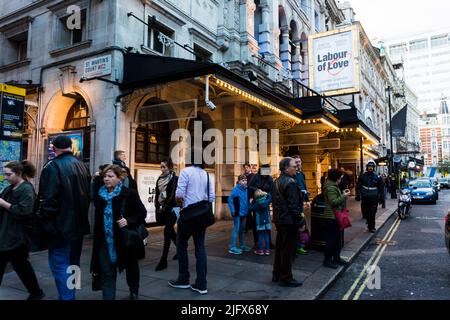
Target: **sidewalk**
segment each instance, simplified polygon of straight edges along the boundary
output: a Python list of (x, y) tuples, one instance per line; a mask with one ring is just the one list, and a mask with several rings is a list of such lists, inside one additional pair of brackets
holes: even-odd
[[(303, 282), (303, 286), (298, 288), (283, 288), (271, 282), (272, 263), (274, 255), (268, 256), (257, 256), (251, 252), (238, 256), (232, 256), (228, 254), (232, 225), (232, 221), (220, 221), (207, 230), (206, 243), (208, 258), (208, 294), (200, 295), (190, 290), (174, 289), (168, 286), (167, 281), (177, 277), (178, 267), (177, 261), (169, 260), (167, 269), (159, 272), (153, 271), (159, 260), (162, 249), (163, 233), (161, 227), (151, 229), (149, 243), (147, 247), (146, 258), (140, 262), (141, 269), (140, 296), (142, 300), (265, 300), (271, 299), (308, 300), (314, 300), (330, 286), (344, 270), (341, 266), (337, 271), (322, 267), (323, 253), (311, 250), (308, 256), (298, 256), (294, 263), (293, 272), (295, 278)], [(353, 226), (345, 231), (345, 245), (342, 252), (344, 258), (351, 261), (375, 235), (365, 232), (365, 221), (361, 218), (360, 203), (351, 198), (348, 204)], [(47, 300), (56, 300), (58, 296), (52, 276), (48, 266), (47, 253), (31, 254), (31, 261), (35, 269), (41, 286), (45, 292)], [(91, 239), (86, 239), (81, 261), (82, 277), (81, 281), (82, 289), (77, 291), (77, 300), (101, 300), (101, 292), (92, 292), (89, 268), (92, 246)], [(15, 273), (10, 272), (5, 274), (0, 291), (0, 300), (24, 300), (28, 294)], [(381, 227), (393, 213), (397, 205), (396, 200), (387, 199), (386, 209), (379, 208), (377, 216), (377, 228)], [(117, 280), (117, 299), (127, 299), (129, 293), (124, 274), (120, 274)], [(189, 257), (191, 277), (192, 282), (195, 278), (195, 260), (192, 239), (189, 244)], [(168, 257), (171, 259), (176, 252), (173, 243)], [(247, 244), (252, 243), (252, 236), (250, 232), (246, 236)], [(273, 227), (272, 238), (276, 239), (276, 231)]]

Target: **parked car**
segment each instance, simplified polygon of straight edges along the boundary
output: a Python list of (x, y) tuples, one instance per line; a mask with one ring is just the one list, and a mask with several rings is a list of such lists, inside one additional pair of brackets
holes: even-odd
[(437, 178), (427, 177), (422, 177), (415, 180), (416, 182), (420, 181), (424, 181), (429, 182), (432, 186), (436, 193), (436, 200), (439, 200), (439, 196), (440, 186), (438, 182)]
[(448, 178), (441, 178), (440, 177), (439, 182), (441, 189), (444, 188), (449, 189), (450, 187), (450, 182)]
[(412, 185), (411, 194), (412, 199), (413, 203), (418, 202), (430, 202), (434, 204), (436, 204), (436, 202), (438, 198), (438, 193), (433, 186), (431, 182), (431, 181), (420, 179), (422, 180), (416, 180), (414, 184)]
[(445, 242), (450, 256), (450, 210), (445, 217)]

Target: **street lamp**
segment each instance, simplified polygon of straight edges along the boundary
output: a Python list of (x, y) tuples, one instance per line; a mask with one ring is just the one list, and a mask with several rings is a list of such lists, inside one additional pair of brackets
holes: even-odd
[(396, 181), (394, 171), (394, 161), (393, 144), (392, 123), (392, 117), (391, 96), (391, 91), (392, 89), (390, 85), (386, 89), (388, 96), (389, 118), (390, 143), (389, 165), (390, 169), (389, 170), (391, 177), (391, 199), (395, 199), (397, 198), (396, 191)]

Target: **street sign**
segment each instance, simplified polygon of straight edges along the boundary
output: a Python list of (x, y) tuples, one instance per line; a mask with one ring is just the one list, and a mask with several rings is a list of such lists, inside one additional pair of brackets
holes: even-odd
[(97, 57), (92, 59), (86, 60), (84, 64), (84, 77), (89, 78), (104, 76), (109, 75), (112, 73), (112, 57), (111, 55), (107, 55), (105, 56)]

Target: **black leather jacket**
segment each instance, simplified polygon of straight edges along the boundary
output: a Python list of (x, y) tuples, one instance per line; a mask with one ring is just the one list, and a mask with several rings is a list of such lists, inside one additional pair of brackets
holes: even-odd
[(302, 200), (301, 195), (295, 179), (284, 173), (274, 182), (272, 194), (273, 196), (273, 221), (275, 224), (288, 225), (299, 225), (301, 220), (300, 215), (302, 211), (302, 206), (301, 208)]
[(76, 159), (71, 152), (67, 152), (60, 155), (54, 159), (46, 163), (40, 177), (38, 198), (39, 202), (37, 213), (42, 225), (42, 241), (46, 243), (50, 248), (66, 243), (90, 232), (88, 217), (90, 182), (90, 175), (84, 164)]

